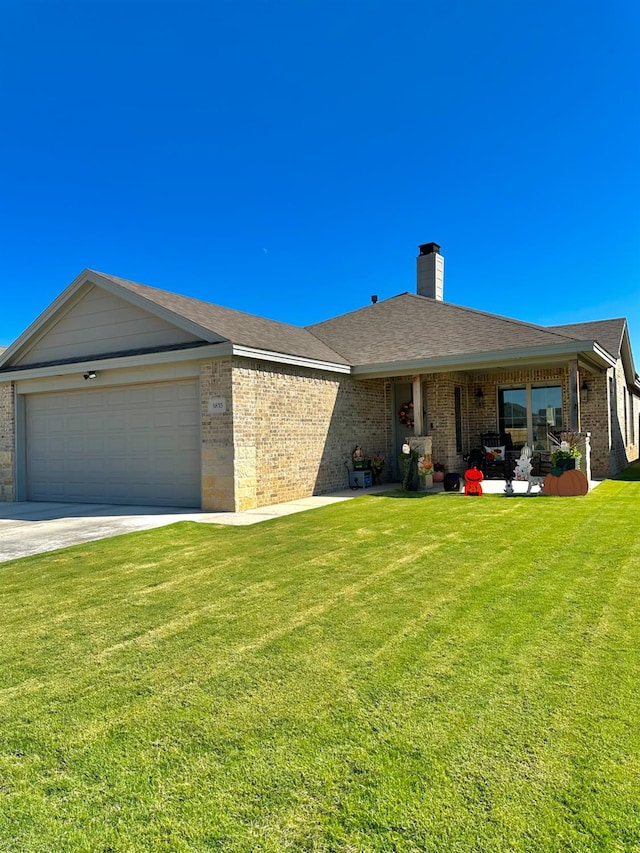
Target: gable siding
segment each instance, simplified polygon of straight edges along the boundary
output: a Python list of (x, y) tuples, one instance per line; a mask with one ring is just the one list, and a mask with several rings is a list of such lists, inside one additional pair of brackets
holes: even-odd
[(24, 365), (53, 362), (69, 358), (99, 355), (126, 350), (169, 346), (196, 341), (196, 337), (149, 313), (114, 296), (101, 288), (92, 286), (82, 298), (51, 328), (44, 334), (17, 364)]

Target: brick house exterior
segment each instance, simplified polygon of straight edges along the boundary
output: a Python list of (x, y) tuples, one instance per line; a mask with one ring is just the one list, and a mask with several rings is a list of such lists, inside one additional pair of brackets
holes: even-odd
[(634, 368), (627, 326), (623, 319), (546, 328), (449, 304), (442, 299), (443, 263), (436, 244), (425, 244), (418, 259), (418, 293), (399, 295), (303, 330), (91, 271), (84, 271), (11, 347), (0, 353), (0, 500), (68, 500), (113, 503), (135, 502), (199, 506), (208, 510), (243, 510), (346, 487), (346, 465), (357, 443), (369, 454), (381, 451), (389, 461), (385, 474), (391, 478), (398, 449), (408, 432), (398, 418), (399, 401), (421, 401), (414, 430), (432, 437), (434, 457), (450, 470), (463, 470), (465, 454), (478, 445), (481, 433), (502, 428), (505, 393), (516, 388), (530, 401), (536, 390), (552, 387), (561, 404), (553, 413), (563, 428), (590, 434), (592, 477), (608, 477), (638, 458), (640, 447), (640, 383)]

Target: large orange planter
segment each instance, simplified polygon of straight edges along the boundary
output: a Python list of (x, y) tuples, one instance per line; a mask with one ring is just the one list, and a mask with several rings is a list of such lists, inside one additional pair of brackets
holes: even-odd
[(584, 474), (580, 471), (578, 469), (566, 471), (558, 477), (552, 474), (548, 474), (545, 479), (543, 489), (544, 494), (550, 496), (579, 496), (586, 495), (589, 490), (588, 482)]

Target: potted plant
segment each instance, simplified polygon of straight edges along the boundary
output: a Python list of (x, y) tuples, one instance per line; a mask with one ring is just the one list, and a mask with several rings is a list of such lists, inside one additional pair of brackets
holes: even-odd
[(439, 462), (433, 462), (433, 482), (442, 482), (444, 479), (445, 471), (446, 469), (444, 464)]
[(549, 433), (549, 437), (555, 446), (550, 455), (550, 459), (552, 467), (552, 472), (555, 476), (559, 476), (565, 471), (572, 470), (578, 467), (582, 454), (578, 446), (580, 440), (580, 436), (573, 433), (563, 432), (559, 438)]
[(404, 444), (399, 458), (402, 474), (402, 487), (403, 491), (416, 491), (417, 487), (418, 469), (417, 470), (418, 456), (417, 451), (410, 448), (409, 444)]

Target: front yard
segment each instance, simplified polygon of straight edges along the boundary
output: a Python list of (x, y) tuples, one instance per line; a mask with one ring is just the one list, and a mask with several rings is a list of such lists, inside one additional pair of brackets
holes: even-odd
[(0, 851), (53, 853), (115, 851), (385, 851), (640, 851), (640, 582), (639, 481), (608, 481), (584, 498), (468, 498), (446, 494), (414, 498), (370, 496), (247, 528), (217, 527), (187, 523), (0, 565)]

